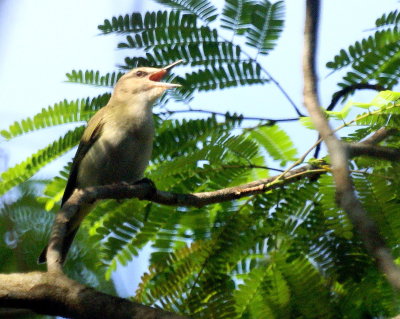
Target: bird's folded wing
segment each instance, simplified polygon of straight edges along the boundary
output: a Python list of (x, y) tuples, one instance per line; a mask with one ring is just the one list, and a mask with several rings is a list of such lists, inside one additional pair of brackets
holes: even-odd
[(96, 113), (89, 122), (87, 127), (84, 132), (79, 145), (75, 156), (73, 160), (68, 181), (62, 199), (61, 206), (65, 203), (72, 194), (74, 190), (77, 186), (77, 180), (78, 172), (80, 164), (85, 156), (92, 146), (98, 139), (101, 135), (104, 122), (102, 117), (104, 108)]

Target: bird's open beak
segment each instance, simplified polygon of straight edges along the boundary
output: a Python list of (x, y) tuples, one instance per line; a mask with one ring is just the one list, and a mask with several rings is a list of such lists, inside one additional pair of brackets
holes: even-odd
[(181, 87), (181, 85), (179, 84), (172, 83), (160, 82), (167, 73), (176, 65), (182, 62), (183, 62), (183, 60), (179, 60), (175, 62), (174, 62), (169, 65), (150, 75), (149, 78), (151, 81), (158, 82), (157, 85), (163, 87), (167, 89), (172, 88)]

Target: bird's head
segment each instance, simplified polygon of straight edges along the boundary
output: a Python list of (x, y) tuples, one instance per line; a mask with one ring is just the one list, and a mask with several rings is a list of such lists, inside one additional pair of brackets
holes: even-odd
[(158, 98), (168, 89), (179, 87), (181, 86), (178, 84), (162, 82), (161, 81), (170, 70), (176, 65), (182, 62), (182, 59), (162, 68), (142, 67), (133, 69), (121, 77), (118, 81), (114, 89), (113, 98), (118, 101), (118, 103), (128, 104), (137, 103), (143, 103), (150, 106)]

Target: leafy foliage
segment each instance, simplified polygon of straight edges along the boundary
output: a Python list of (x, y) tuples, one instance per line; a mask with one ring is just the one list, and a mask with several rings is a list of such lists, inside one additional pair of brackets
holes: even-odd
[[(199, 318), (371, 318), (394, 317), (399, 307), (396, 297), (365, 251), (348, 218), (336, 205), (333, 179), (328, 169), (319, 179), (299, 179), (258, 196), (198, 208), (172, 207), (136, 200), (102, 202), (84, 219), (78, 239), (71, 249), (69, 272), (75, 276), (84, 276), (89, 284), (110, 289), (108, 280), (119, 265), (126, 265), (150, 246), (149, 268), (143, 276), (134, 297), (139, 302)], [(129, 52), (120, 66), (124, 70), (144, 65), (160, 66), (181, 59), (195, 70), (182, 75), (171, 74), (167, 80), (181, 83), (183, 88), (168, 92), (157, 105), (156, 134), (152, 160), (146, 174), (161, 190), (184, 193), (218, 190), (268, 177), (271, 173), (268, 167), (280, 166), (284, 168), (296, 161), (298, 151), (284, 128), (261, 119), (257, 125), (249, 127), (243, 116), (208, 116), (185, 119), (174, 114), (175, 107), (189, 107), (199, 91), (210, 93), (221, 89), (274, 83), (257, 57), (274, 50), (284, 26), (284, 3), (280, 1), (226, 0), (220, 16), (211, 1), (187, 0), (157, 0), (173, 10), (130, 14), (105, 20), (99, 27), (101, 33), (125, 37), (118, 47)], [(376, 20), (377, 32), (339, 52), (326, 66), (333, 71), (348, 69), (339, 87), (369, 82), (390, 88), (397, 84), (399, 70), (398, 11), (392, 11)], [(380, 159), (356, 158), (351, 162), (355, 189), (365, 208), (378, 225), (395, 257), (399, 258), (400, 201), (399, 164)], [(16, 202), (3, 205), (0, 215), (0, 234), (15, 246), (13, 239), (24, 237), (28, 261), (35, 256), (45, 240), (53, 212), (63, 193), (69, 169), (68, 163), (53, 180), (41, 182), (40, 194), (22, 193)], [(343, 120), (342, 127), (353, 127), (342, 139), (356, 143), (383, 126), (400, 131), (400, 93), (385, 90), (369, 103), (349, 103), (339, 112), (327, 112), (327, 118)], [(97, 97), (57, 103), (34, 116), (14, 123), (0, 134), (7, 140), (45, 128), (88, 120), (111, 96), (107, 93)], [(15, 186), (22, 187), (39, 170), (77, 144), (84, 127), (79, 126), (3, 173), (0, 182), (1, 195)], [(101, 75), (97, 70), (73, 71), (67, 74), (67, 82), (105, 87), (113, 86), (123, 73), (116, 71)], [(15, 268), (18, 255), (12, 256), (12, 250), (0, 242), (0, 259), (10, 261), (1, 265), (4, 272)], [(385, 146), (400, 148), (398, 132), (383, 142)], [(221, 35), (218, 24), (232, 35), (230, 41)], [(355, 112), (360, 113), (351, 120), (347, 118)], [(253, 59), (249, 50), (256, 53)]]
[(170, 29), (188, 28), (192, 29), (197, 27), (196, 15), (186, 14), (182, 14), (178, 11), (174, 11), (170, 12), (166, 11), (159, 11), (157, 12), (147, 12), (143, 19), (141, 14), (136, 12), (131, 15), (129, 15), (114, 17), (110, 20), (106, 19), (103, 24), (98, 26), (99, 30), (104, 34), (115, 32), (122, 33), (135, 33), (153, 29), (161, 30), (162, 29)]
[(274, 48), (277, 39), (278, 39), (283, 28), (283, 2), (279, 1), (272, 4), (267, 0), (261, 2), (256, 4), (252, 13), (250, 26), (246, 37), (247, 39), (246, 45), (247, 44), (257, 49), (258, 53), (267, 54), (270, 50)]
[(221, 23), (221, 27), (231, 30), (236, 34), (240, 35), (245, 33), (249, 24), (251, 20), (251, 13), (255, 3), (254, 1), (244, 0), (226, 0), (222, 14)]
[(156, 0), (156, 2), (166, 5), (174, 9), (182, 10), (183, 11), (187, 11), (195, 15), (199, 18), (207, 22), (211, 22), (217, 17), (216, 10), (215, 6), (211, 4), (208, 0)]
[(86, 84), (97, 86), (108, 87), (113, 87), (121, 76), (125, 73), (122, 72), (116, 72), (108, 73), (102, 76), (101, 76), (99, 71), (88, 70), (84, 71), (81, 70), (77, 71), (73, 70), (71, 73), (67, 73), (66, 75), (68, 79), (67, 83), (68, 82)]
[(86, 121), (101, 107), (107, 104), (107, 103), (111, 95), (107, 93), (94, 98), (87, 98), (69, 102), (66, 100), (60, 102), (41, 111), (32, 118), (27, 118), (18, 122), (17, 121), (9, 126), (8, 130), (2, 130), (0, 133), (4, 138), (9, 139), (17, 137), (23, 134), (32, 132), (41, 129), (68, 123)]
[(0, 189), (0, 194), (3, 194), (15, 186), (31, 177), (41, 168), (58, 157), (63, 154), (74, 146), (77, 145), (83, 133), (85, 126), (80, 126), (75, 129), (66, 133), (65, 135), (45, 148), (40, 150), (21, 163), (10, 168), (1, 174)]
[[(375, 83), (389, 89), (398, 84), (399, 64), (399, 39), (400, 35), (396, 23), (396, 12), (392, 12), (387, 16), (385, 15), (376, 21), (377, 27), (384, 26), (388, 27), (378, 31), (364, 39), (357, 41), (346, 50), (342, 49), (339, 54), (335, 56), (333, 60), (327, 63), (327, 67), (335, 71), (347, 67), (351, 67), (351, 70), (347, 72), (339, 86), (345, 87), (360, 83)], [(394, 27), (389, 25), (394, 23)]]
[(388, 13), (384, 13), (381, 17), (377, 19), (375, 23), (376, 27), (384, 27), (392, 25), (396, 26), (400, 21), (400, 14), (398, 10), (395, 10)]

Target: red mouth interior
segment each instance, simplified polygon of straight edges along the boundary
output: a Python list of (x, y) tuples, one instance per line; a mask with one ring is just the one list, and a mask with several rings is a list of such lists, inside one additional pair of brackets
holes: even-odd
[(161, 70), (157, 72), (151, 75), (150, 75), (149, 79), (152, 81), (156, 81), (157, 82), (161, 81), (164, 76), (167, 72), (166, 70)]

